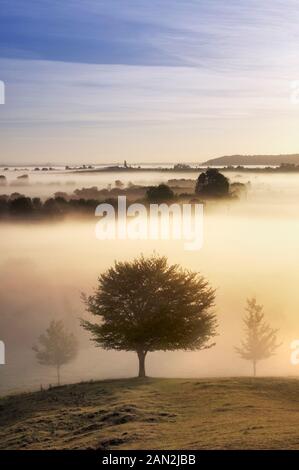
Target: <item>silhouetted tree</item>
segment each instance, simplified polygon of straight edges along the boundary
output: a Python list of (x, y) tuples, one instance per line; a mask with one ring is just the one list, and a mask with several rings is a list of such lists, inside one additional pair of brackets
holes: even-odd
[(202, 196), (215, 197), (221, 197), (229, 195), (229, 180), (222, 174), (216, 169), (208, 169), (207, 171), (200, 174), (197, 180), (195, 189), (195, 193)]
[(40, 212), (42, 209), (42, 202), (40, 198), (39, 197), (35, 197), (33, 198), (32, 199), (32, 204), (35, 211)]
[(124, 183), (120, 180), (116, 180), (115, 183), (115, 187), (118, 188), (122, 188), (124, 187)]
[(44, 202), (43, 209), (44, 214), (50, 216), (60, 216), (64, 215), (67, 211), (68, 207), (68, 202), (62, 197), (54, 197), (56, 198), (52, 198), (48, 199)]
[(159, 184), (161, 185), (149, 187), (146, 192), (147, 198), (150, 202), (158, 203), (160, 202), (167, 201), (173, 199), (174, 195), (173, 191), (171, 189), (168, 185), (164, 184)]
[(118, 262), (99, 277), (97, 289), (94, 294), (88, 297), (83, 296), (88, 312), (100, 318), (99, 323), (93, 324), (88, 321), (82, 320), (83, 327), (92, 333), (93, 339), (97, 345), (106, 349), (133, 351), (137, 353), (139, 361), (139, 377), (145, 377), (145, 358), (148, 352), (159, 350), (189, 350), (204, 349), (213, 346), (208, 340), (215, 335), (216, 325), (215, 314), (209, 310), (214, 304), (214, 291), (205, 279), (197, 273), (185, 270), (177, 265), (169, 265), (166, 257), (152, 256), (148, 258), (142, 256), (130, 262)]
[(65, 329), (62, 321), (52, 321), (45, 334), (42, 334), (39, 338), (40, 347), (34, 345), (33, 349), (36, 353), (36, 358), (40, 364), (50, 366), (55, 366), (57, 373), (57, 382), (60, 386), (60, 372), (61, 366), (70, 362), (75, 358), (78, 352), (78, 342), (74, 335), (65, 331)]
[(10, 201), (10, 211), (12, 215), (29, 216), (33, 213), (33, 207), (31, 199), (28, 197), (19, 197)]
[(278, 330), (273, 329), (265, 322), (263, 309), (263, 305), (258, 305), (255, 298), (247, 299), (247, 305), (245, 309), (248, 312), (244, 318), (245, 330), (245, 338), (240, 347), (235, 348), (238, 354), (244, 359), (252, 361), (253, 367), (253, 375), (256, 376), (256, 366), (258, 361), (264, 359), (271, 357), (275, 352), (276, 349), (281, 345), (277, 343), (276, 334)]
[(0, 196), (0, 217), (3, 217), (7, 215), (9, 210), (9, 207), (8, 202), (6, 198), (2, 196)]

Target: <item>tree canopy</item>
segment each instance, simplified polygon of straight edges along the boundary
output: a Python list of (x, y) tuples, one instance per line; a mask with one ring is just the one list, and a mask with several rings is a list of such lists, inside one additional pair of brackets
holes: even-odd
[(165, 201), (168, 201), (174, 198), (174, 193), (170, 187), (165, 184), (161, 184), (157, 186), (153, 186), (149, 187), (146, 193), (147, 195), (147, 199), (151, 202), (157, 203)]
[(92, 333), (93, 339), (98, 345), (106, 349), (133, 351), (137, 352), (139, 359), (139, 376), (145, 376), (144, 361), (147, 352), (161, 350), (174, 350), (178, 349), (189, 350), (201, 349), (211, 347), (210, 339), (216, 334), (216, 318), (211, 308), (214, 304), (215, 293), (206, 280), (198, 273), (186, 270), (175, 264), (170, 266), (166, 258), (154, 255), (147, 258), (142, 255), (131, 262), (117, 262), (99, 277), (97, 287), (93, 295), (84, 298), (87, 309), (90, 313), (100, 318), (100, 322), (95, 324), (85, 320), (81, 324)]
[(265, 317), (262, 305), (257, 304), (256, 299), (252, 298), (253, 299), (247, 299), (247, 305), (245, 309), (248, 312), (244, 318), (245, 330), (245, 339), (241, 344), (241, 346), (236, 348), (237, 353), (244, 359), (252, 361), (253, 367), (253, 374), (256, 375), (256, 365), (258, 361), (269, 358), (275, 353), (276, 349), (281, 345), (277, 343), (277, 329), (273, 329), (269, 324), (265, 322)]
[(72, 361), (76, 357), (78, 350), (78, 344), (77, 340), (73, 334), (67, 332), (62, 321), (52, 321), (47, 329), (45, 334), (42, 334), (39, 338), (39, 346), (34, 346), (33, 349), (36, 353), (36, 357), (40, 365), (55, 366), (57, 371), (57, 379), (59, 385), (60, 383), (60, 370), (61, 366)]
[(229, 195), (229, 180), (222, 174), (216, 169), (209, 168), (207, 171), (200, 174), (197, 180), (195, 189), (195, 193), (199, 195), (211, 197), (221, 197)]

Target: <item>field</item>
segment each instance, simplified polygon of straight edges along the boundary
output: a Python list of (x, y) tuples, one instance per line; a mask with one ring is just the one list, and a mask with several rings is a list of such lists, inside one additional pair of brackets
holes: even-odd
[(265, 378), (229, 378), (227, 379), (143, 379), (133, 379), (93, 382), (57, 387), (50, 390), (5, 397), (0, 400), (0, 449), (190, 449), (299, 449), (299, 381), (295, 379)]

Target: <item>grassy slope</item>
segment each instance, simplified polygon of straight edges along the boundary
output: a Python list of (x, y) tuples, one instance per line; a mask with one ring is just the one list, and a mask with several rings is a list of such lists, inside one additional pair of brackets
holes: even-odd
[(295, 379), (260, 378), (256, 379), (241, 378), (229, 379), (151, 379), (141, 380), (135, 379), (95, 382), (64, 386), (45, 391), (2, 398), (0, 402), (0, 449), (96, 448), (101, 449), (209, 449), (282, 448), (299, 449), (299, 381)]

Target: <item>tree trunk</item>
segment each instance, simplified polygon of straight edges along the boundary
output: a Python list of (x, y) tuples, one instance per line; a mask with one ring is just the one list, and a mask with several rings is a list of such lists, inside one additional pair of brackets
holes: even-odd
[(145, 370), (145, 362), (146, 352), (144, 351), (137, 351), (139, 362), (139, 372), (138, 377), (142, 378), (146, 377)]
[(57, 365), (57, 385), (60, 386), (60, 365)]
[(256, 362), (257, 361), (253, 360), (253, 376), (256, 377)]

